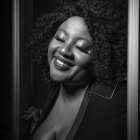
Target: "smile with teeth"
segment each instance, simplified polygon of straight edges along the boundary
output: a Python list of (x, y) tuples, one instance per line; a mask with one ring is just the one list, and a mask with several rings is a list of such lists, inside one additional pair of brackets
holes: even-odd
[(62, 66), (64, 65), (64, 63), (57, 59), (58, 60), (56, 60), (59, 65)]
[(70, 66), (69, 65), (65, 63), (60, 60), (56, 59), (56, 68), (60, 70), (66, 70), (70, 69)]

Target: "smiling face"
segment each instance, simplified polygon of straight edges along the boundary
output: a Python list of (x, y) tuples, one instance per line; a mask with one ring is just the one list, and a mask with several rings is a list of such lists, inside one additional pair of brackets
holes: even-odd
[(89, 82), (89, 80), (91, 80), (93, 74), (92, 63), (90, 53), (92, 52), (90, 48), (92, 44), (92, 39), (89, 33), (86, 25), (82, 17), (75, 16), (68, 19), (64, 22), (61, 25), (58, 29), (54, 36), (49, 45), (48, 54), (48, 60), (50, 68), (50, 75), (53, 80), (67, 84), (72, 84), (76, 85), (83, 84)]

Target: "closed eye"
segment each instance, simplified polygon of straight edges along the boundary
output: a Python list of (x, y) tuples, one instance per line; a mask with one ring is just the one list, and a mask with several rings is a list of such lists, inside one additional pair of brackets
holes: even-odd
[(62, 42), (63, 43), (66, 41), (58, 36), (54, 36), (54, 38), (58, 41)]
[(75, 46), (76, 48), (84, 53), (87, 53), (87, 48), (83, 47)]
[(93, 52), (91, 48), (89, 47), (83, 47), (75, 46), (76, 48), (82, 52), (87, 54), (91, 56), (93, 55)]

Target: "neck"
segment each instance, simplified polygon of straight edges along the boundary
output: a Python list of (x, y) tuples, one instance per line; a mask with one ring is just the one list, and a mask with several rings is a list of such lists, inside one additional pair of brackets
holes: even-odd
[(85, 93), (86, 89), (88, 85), (89, 84), (87, 84), (80, 86), (74, 87), (76, 86), (71, 87), (73, 86), (64, 85), (66, 84), (61, 84), (60, 89), (60, 93), (59, 91), (60, 96), (65, 100), (63, 101), (72, 101), (73, 102), (79, 99), (81, 98), (79, 97), (83, 97)]

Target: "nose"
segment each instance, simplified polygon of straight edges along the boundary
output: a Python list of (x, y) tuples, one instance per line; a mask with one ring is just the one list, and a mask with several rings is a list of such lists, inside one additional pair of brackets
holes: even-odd
[(66, 58), (68, 59), (72, 59), (70, 60), (74, 59), (74, 55), (72, 49), (72, 45), (68, 44), (65, 44), (61, 47), (60, 47), (59, 51), (60, 55), (61, 55)]

